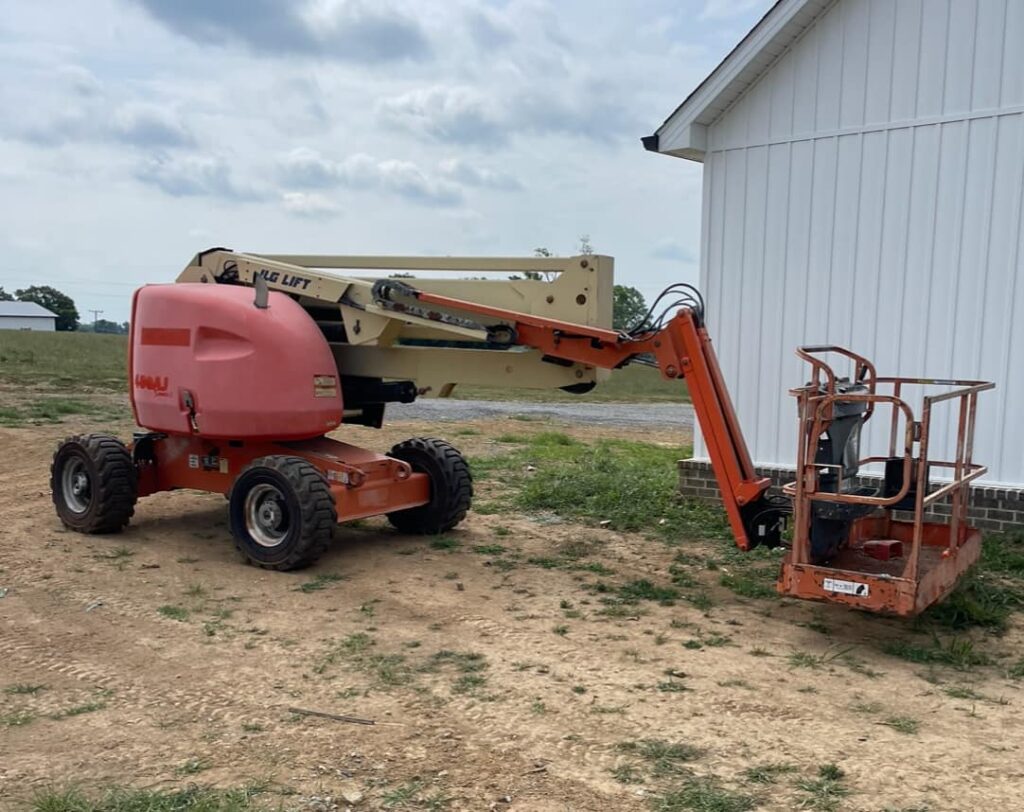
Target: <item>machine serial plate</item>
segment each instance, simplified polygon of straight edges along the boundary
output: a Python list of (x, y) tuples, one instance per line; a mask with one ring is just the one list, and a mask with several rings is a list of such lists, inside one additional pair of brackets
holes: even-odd
[(829, 592), (853, 595), (859, 597), (868, 597), (870, 593), (870, 589), (868, 584), (859, 582), (835, 579), (825, 578), (823, 584), (823, 588)]

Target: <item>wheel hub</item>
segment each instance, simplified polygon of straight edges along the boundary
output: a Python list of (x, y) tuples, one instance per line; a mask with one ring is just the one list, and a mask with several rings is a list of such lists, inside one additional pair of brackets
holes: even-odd
[(88, 477), (83, 473), (78, 473), (73, 478), (72, 489), (73, 495), (80, 496), (85, 493), (88, 487)]
[(280, 523), (282, 516), (282, 512), (277, 503), (267, 501), (259, 508), (258, 519), (261, 525), (268, 530), (273, 530), (277, 528)]
[(246, 528), (253, 541), (264, 547), (275, 547), (281, 543), (287, 534), (289, 527), (288, 514), (284, 494), (274, 485), (267, 483), (260, 483), (252, 488), (246, 496), (244, 509)]
[(74, 513), (80, 514), (88, 510), (92, 497), (90, 477), (83, 460), (79, 458), (74, 458), (67, 461), (63, 469), (61, 479), (61, 490), (66, 507)]

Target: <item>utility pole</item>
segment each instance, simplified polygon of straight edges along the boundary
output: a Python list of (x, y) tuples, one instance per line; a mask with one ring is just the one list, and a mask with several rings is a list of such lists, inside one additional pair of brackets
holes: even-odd
[(90, 312), (94, 315), (93, 325), (95, 331), (96, 322), (98, 321), (98, 316), (104, 312), (103, 310), (90, 309)]

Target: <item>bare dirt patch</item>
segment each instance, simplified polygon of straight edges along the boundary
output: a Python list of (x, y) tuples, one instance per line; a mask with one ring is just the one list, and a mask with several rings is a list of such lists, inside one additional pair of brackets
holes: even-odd
[[(726, 543), (684, 539), (674, 546), (642, 536), (519, 513), (473, 514), (458, 531), (436, 539), (403, 537), (378, 520), (339, 528), (333, 549), (311, 570), (286, 574), (262, 572), (239, 563), (228, 535), (224, 498), (184, 491), (143, 499), (127, 533), (89, 538), (63, 531), (53, 513), (47, 486), (48, 457), (59, 436), (98, 427), (85, 416), (56, 425), (0, 429), (0, 589), (0, 789), (0, 805), (15, 809), (38, 788), (70, 782), (168, 787), (194, 782), (230, 786), (261, 782), (285, 808), (312, 808), (310, 797), (357, 798), (354, 808), (573, 810), (795, 809), (908, 810), (1014, 809), (1020, 805), (1022, 726), (1020, 685), (1007, 670), (1021, 655), (1018, 623), (1004, 635), (969, 638), (993, 663), (959, 669), (884, 655), (884, 643), (899, 638), (928, 650), (932, 640), (900, 623), (826, 607), (735, 594)], [(502, 452), (497, 436), (538, 431), (530, 421), (499, 420), (445, 428), (445, 434), (473, 457)], [(381, 450), (410, 435), (436, 434), (436, 427), (413, 423), (343, 433)], [(578, 426), (559, 429), (582, 440), (612, 435), (678, 445), (676, 432), (618, 431)], [(292, 707), (376, 721), (373, 727), (294, 713)], [(484, 503), (502, 484), (482, 483)]]

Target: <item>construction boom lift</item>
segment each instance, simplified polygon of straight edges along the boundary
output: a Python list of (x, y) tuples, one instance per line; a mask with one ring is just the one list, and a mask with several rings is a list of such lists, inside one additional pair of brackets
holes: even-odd
[[(381, 427), (386, 404), (449, 394), (458, 383), (589, 391), (612, 370), (633, 362), (655, 366), (664, 378), (686, 381), (736, 543), (742, 549), (788, 545), (777, 582), (780, 593), (899, 615), (914, 615), (946, 595), (980, 554), (980, 533), (967, 525), (968, 484), (987, 471), (971, 459), (978, 393), (994, 386), (987, 382), (878, 377), (869, 360), (836, 346), (802, 347), (797, 354), (811, 365), (811, 380), (797, 390), (799, 437), (795, 480), (773, 496), (770, 480), (756, 473), (704, 322), (704, 301), (691, 285), (670, 285), (640, 322), (627, 330), (611, 330), (612, 259), (604, 256), (514, 259), (251, 255), (218, 248), (197, 254), (173, 285), (147, 285), (134, 292), (129, 356), (130, 396), (139, 431), (127, 447), (114, 437), (92, 434), (65, 439), (54, 455), (50, 482), (57, 514), (69, 529), (89, 533), (117, 532), (127, 526), (138, 497), (185, 487), (227, 495), (231, 530), (239, 551), (252, 564), (282, 571), (309, 565), (327, 548), (335, 523), (383, 514), (401, 532), (431, 534), (449, 531), (465, 518), (473, 495), (470, 469), (458, 450), (443, 440), (413, 437), (382, 455), (326, 436), (346, 422)], [(933, 406), (950, 401), (959, 404), (955, 460), (930, 460), (928, 453)], [(877, 407), (891, 411), (888, 454), (860, 457), (861, 432)], [(408, 271), (526, 273), (505, 279), (408, 278)], [(917, 421), (902, 392), (913, 384), (949, 389), (923, 398), (922, 420)], [(925, 521), (926, 508), (942, 498), (951, 500), (949, 524)], [(858, 476), (864, 463), (884, 467), (882, 488), (866, 485)], [(840, 377), (826, 359), (837, 355), (852, 364), (852, 376)], [(342, 270), (391, 271), (387, 278), (340, 275)], [(949, 475), (940, 483), (930, 481), (933, 467)]]

